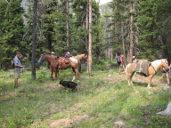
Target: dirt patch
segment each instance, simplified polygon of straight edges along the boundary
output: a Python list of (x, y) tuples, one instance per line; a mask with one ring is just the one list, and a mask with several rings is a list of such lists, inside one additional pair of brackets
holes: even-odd
[(45, 116), (50, 116), (52, 114), (61, 112), (62, 110), (61, 106), (57, 105), (59, 104), (53, 103), (48, 103), (47, 105), (46, 103), (47, 111), (45, 112)]
[(109, 75), (103, 79), (107, 80), (111, 83), (117, 83), (122, 81), (126, 79), (123, 77), (125, 75), (118, 75), (117, 77), (115, 76)]
[[(120, 82), (124, 80), (128, 80), (126, 79), (126, 75), (122, 73), (123, 74), (119, 73), (117, 76), (109, 75), (104, 78), (106, 80), (110, 82), (111, 83), (116, 83)], [(133, 82), (144, 83), (142, 84), (147, 84), (148, 80), (148, 78), (137, 74), (136, 73), (133, 77)], [(167, 83), (165, 80), (164, 82), (159, 80), (160, 79), (155, 77), (157, 76), (154, 76), (153, 80), (152, 78), (152, 84), (156, 84), (154, 85), (161, 84), (162, 85), (163, 84), (167, 84)]]
[(79, 123), (83, 120), (87, 119), (88, 117), (88, 115), (84, 114), (86, 115), (78, 115), (74, 116), (71, 118), (67, 118), (61, 119), (53, 120), (49, 123), (49, 127), (52, 128), (60, 128), (64, 127), (71, 128), (73, 127), (73, 123)]
[(125, 126), (125, 122), (124, 124), (123, 120), (118, 120), (114, 122), (114, 128), (124, 128)]
[[(149, 78), (142, 76), (136, 74), (133, 78), (133, 82), (134, 81), (142, 83), (146, 83), (147, 85), (148, 79)], [(155, 75), (154, 78), (152, 80), (152, 84), (162, 84), (164, 83), (160, 81), (159, 78), (155, 78)]]
[(0, 100), (4, 100), (9, 98), (12, 97), (16, 96), (16, 92), (15, 91), (11, 91), (6, 93), (4, 93), (6, 94), (1, 96), (0, 94)]
[(68, 118), (64, 118), (66, 119), (61, 119), (52, 121), (49, 125), (50, 128), (57, 128), (66, 127), (71, 128), (72, 126), (72, 120)]

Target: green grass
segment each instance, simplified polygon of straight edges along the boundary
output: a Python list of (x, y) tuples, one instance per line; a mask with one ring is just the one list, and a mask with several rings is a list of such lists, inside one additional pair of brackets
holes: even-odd
[[(78, 86), (78, 91), (74, 93), (69, 90), (62, 87), (58, 87), (59, 80), (52, 81), (49, 77), (50, 76), (50, 72), (44, 69), (44, 71), (38, 71), (38, 78), (36, 81), (32, 81), (30, 75), (27, 75), (31, 72), (24, 72), (22, 77), (20, 80), (20, 88), (16, 89), (13, 88), (13, 77), (5, 78), (0, 78), (0, 124), (2, 128), (23, 128), (27, 127), (38, 128), (49, 128), (50, 122), (68, 118), (72, 120), (75, 116), (82, 115), (87, 115), (87, 118), (83, 119), (84, 120), (75, 121), (72, 125), (77, 128), (86, 128), (88, 127), (93, 128), (97, 128), (102, 127), (109, 128), (116, 127), (116, 123), (119, 121), (123, 123), (123, 127), (134, 128), (142, 128), (146, 127), (151, 128), (168, 128), (171, 126), (171, 122), (170, 118), (165, 117), (154, 114), (164, 109), (168, 102), (171, 101), (171, 91), (167, 90), (160, 90), (164, 85), (159, 84), (154, 87), (154, 89), (147, 89), (145, 84), (137, 83), (132, 87), (128, 86), (124, 74), (119, 74), (114, 70), (109, 69), (101, 70), (95, 69), (97, 70), (93, 72), (93, 76), (89, 77), (85, 72), (81, 74), (81, 81)], [(60, 79), (71, 80), (71, 69), (66, 71), (61, 71), (60, 75)], [(0, 74), (4, 74), (1, 72)]]

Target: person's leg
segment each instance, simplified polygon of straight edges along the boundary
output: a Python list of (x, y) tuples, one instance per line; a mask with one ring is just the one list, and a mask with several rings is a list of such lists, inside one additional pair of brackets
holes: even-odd
[(121, 63), (120, 62), (116, 62), (118, 63), (118, 72), (120, 72)]
[(19, 87), (19, 83), (20, 71), (15, 71), (15, 75), (14, 73), (15, 77), (14, 84), (14, 88), (18, 88)]
[(18, 84), (18, 78), (15, 78), (14, 83), (14, 88), (18, 88), (19, 87)]

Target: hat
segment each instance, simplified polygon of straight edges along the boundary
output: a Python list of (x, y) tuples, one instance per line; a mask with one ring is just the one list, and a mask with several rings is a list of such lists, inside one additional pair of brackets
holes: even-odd
[(56, 53), (52, 52), (50, 53), (53, 55)]

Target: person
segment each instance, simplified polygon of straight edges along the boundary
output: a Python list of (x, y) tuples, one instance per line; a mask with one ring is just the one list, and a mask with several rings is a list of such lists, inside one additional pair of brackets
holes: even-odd
[(133, 56), (132, 58), (132, 62), (135, 62), (136, 58), (136, 56)]
[(52, 51), (51, 54), (53, 56), (55, 56), (55, 52)]
[(124, 54), (121, 54), (120, 57), (121, 65), (120, 63), (121, 68), (123, 68), (124, 70), (125, 66), (125, 61), (124, 63), (125, 59)]
[(120, 60), (120, 56), (121, 55), (117, 54), (115, 59), (116, 59), (118, 65), (120, 68), (121, 61)]
[(20, 52), (16, 52), (16, 56), (13, 58), (14, 70), (14, 78), (15, 76), (14, 84), (14, 88), (18, 88), (19, 87), (18, 80), (20, 77), (20, 73), (22, 68), (24, 68), (24, 66), (22, 66), (20, 59), (21, 57), (22, 59), (22, 54)]
[(65, 58), (69, 58), (73, 56), (72, 55), (69, 51), (65, 53)]

